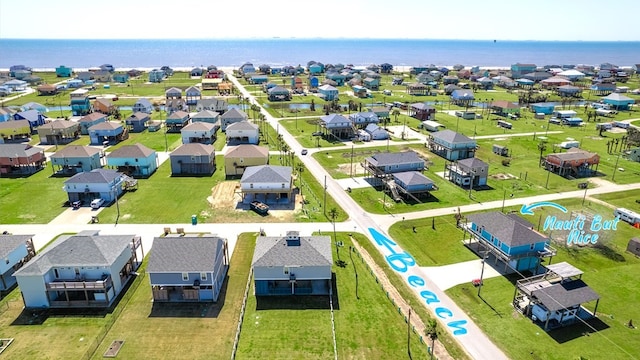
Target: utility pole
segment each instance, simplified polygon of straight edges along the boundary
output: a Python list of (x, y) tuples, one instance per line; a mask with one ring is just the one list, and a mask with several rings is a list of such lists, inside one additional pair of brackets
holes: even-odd
[(411, 307), (411, 303), (409, 300), (408, 305), (408, 311), (407, 330), (407, 349), (410, 359), (411, 357), (410, 341), (411, 329), (411, 311), (412, 313)]
[(488, 250), (485, 250), (483, 255), (483, 259), (481, 261), (482, 265), (481, 272), (480, 281), (478, 287), (478, 297), (480, 297), (481, 287), (482, 289), (483, 283), (483, 277), (485, 265), (488, 253)]
[(350, 170), (350, 174), (352, 178), (354, 176), (353, 171), (353, 164), (354, 150), (354, 146), (352, 143), (351, 155)]
[(612, 181), (616, 180), (615, 179), (615, 175), (618, 168), (618, 163), (621, 153), (619, 153), (617, 158), (616, 161), (614, 168), (613, 174), (612, 177)]
[(327, 178), (325, 174), (324, 179), (324, 198), (323, 205), (324, 211), (323, 209), (325, 216), (326, 214), (326, 204), (327, 186)]
[(588, 181), (584, 184), (586, 184), (585, 189), (585, 190), (582, 202), (582, 206), (584, 206), (585, 201), (587, 193), (588, 187), (589, 187), (589, 183)]

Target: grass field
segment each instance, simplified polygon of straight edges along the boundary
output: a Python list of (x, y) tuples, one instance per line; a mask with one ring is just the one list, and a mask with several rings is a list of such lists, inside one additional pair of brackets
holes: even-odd
[[(553, 263), (566, 261), (585, 272), (582, 279), (599, 294), (601, 298), (598, 309), (598, 319), (593, 323), (599, 331), (594, 331), (580, 325), (553, 331), (548, 333), (518, 313), (511, 307), (516, 277), (500, 277), (485, 280), (481, 300), (477, 295), (477, 289), (470, 284), (459, 285), (446, 291), (483, 330), (495, 342), (505, 351), (510, 358), (565, 359), (582, 357), (592, 359), (600, 358), (605, 350), (610, 358), (624, 359), (636, 357), (640, 339), (633, 335), (635, 331), (625, 326), (627, 322), (640, 316), (640, 310), (630, 305), (640, 300), (640, 289), (633, 278), (640, 270), (640, 259), (625, 252), (627, 241), (633, 236), (638, 236), (638, 230), (621, 221), (616, 232), (600, 232), (599, 247), (566, 246), (566, 236), (556, 232), (550, 234), (557, 240), (552, 244), (559, 252), (553, 259)], [(464, 233), (455, 227), (455, 219), (451, 216), (435, 218), (436, 231), (432, 229), (432, 219), (399, 222), (391, 227), (390, 233), (398, 244), (411, 253), (420, 266), (439, 266), (478, 258), (460, 243)], [(585, 210), (593, 214), (600, 214), (606, 219), (612, 219), (612, 211), (609, 207), (588, 201), (582, 206), (582, 199), (572, 199), (557, 202), (571, 210)], [(528, 220), (535, 224), (554, 212), (543, 209), (536, 209), (536, 215)], [(622, 198), (620, 194), (610, 194), (605, 198)], [(419, 241), (412, 230), (413, 225), (418, 228)], [(586, 304), (588, 309), (593, 310), (594, 302)], [(621, 200), (620, 204), (626, 204), (631, 200)]]
[[(353, 263), (348, 256), (351, 243), (347, 234), (340, 233), (337, 238), (345, 244), (340, 252), (342, 260), (346, 261), (346, 267), (333, 266), (337, 286), (334, 298), (336, 339), (338, 358), (359, 359), (398, 359), (407, 357), (407, 326), (403, 318), (388, 299), (373, 276), (369, 274), (365, 265), (355, 254)], [(302, 297), (305, 303), (301, 304), (300, 300), (290, 301), (284, 298), (274, 299), (260, 299), (260, 305), (256, 301), (256, 296), (249, 296), (238, 351), (237, 359), (276, 358), (301, 359), (324, 359), (334, 357), (331, 324), (331, 316), (328, 304), (328, 298)], [(412, 334), (411, 342), (411, 352), (414, 359), (423, 359), (428, 357), (426, 344), (420, 344), (419, 334)], [(358, 298), (356, 297), (354, 272), (353, 265), (359, 273)], [(364, 238), (360, 238), (360, 242), (369, 242)]]

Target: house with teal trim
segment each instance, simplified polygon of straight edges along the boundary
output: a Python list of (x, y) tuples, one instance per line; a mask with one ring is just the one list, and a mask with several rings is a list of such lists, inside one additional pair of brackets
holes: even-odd
[(466, 229), (478, 243), (478, 253), (490, 252), (495, 263), (503, 262), (505, 271), (530, 271), (535, 273), (543, 258), (555, 256), (556, 251), (550, 244), (550, 239), (543, 234), (536, 231), (534, 225), (515, 214), (504, 214), (500, 212), (486, 212), (468, 215)]
[(149, 114), (142, 112), (136, 112), (125, 119), (125, 124), (130, 132), (136, 133), (143, 132), (147, 127), (147, 123), (151, 120)]
[(330, 80), (332, 80), (336, 82), (336, 86), (344, 86), (346, 76), (338, 72), (330, 72), (326, 73), (326, 78)]
[(91, 171), (102, 167), (102, 160), (103, 152), (99, 149), (89, 146), (68, 146), (61, 149), (50, 156), (50, 161), (55, 175), (73, 175), (77, 173)]
[(165, 124), (167, 132), (174, 133), (178, 133), (186, 126), (190, 123), (190, 118), (188, 113), (184, 111), (175, 111), (170, 114), (166, 119)]
[(166, 75), (164, 71), (156, 69), (152, 69), (148, 74), (148, 78), (149, 82), (156, 83), (162, 82), (164, 79)]
[(331, 268), (333, 263), (330, 236), (302, 236), (296, 231), (288, 231), (285, 236), (273, 237), (261, 236), (257, 237), (252, 263), (255, 291), (255, 296), (300, 295), (325, 295), (330, 294), (332, 274)]
[(269, 101), (287, 101), (291, 100), (291, 92), (287, 89), (281, 86), (276, 86), (268, 90), (268, 97)]
[(602, 98), (602, 101), (607, 104), (611, 105), (614, 109), (619, 110), (629, 110), (630, 106), (635, 103), (635, 100), (631, 98), (621, 94), (617, 93), (612, 93), (607, 96)]
[(263, 84), (269, 81), (267, 75), (259, 74), (255, 74), (251, 75), (248, 81), (251, 84)]
[(433, 153), (446, 159), (452, 161), (474, 157), (477, 146), (476, 141), (471, 139), (464, 135), (447, 129), (441, 131), (430, 133), (427, 142), (427, 146)]
[(191, 122), (194, 123), (201, 122), (213, 124), (216, 128), (216, 133), (220, 126), (220, 117), (219, 113), (214, 111), (208, 110), (203, 110), (191, 116)]
[(512, 78), (517, 78), (521, 77), (526, 74), (531, 73), (536, 71), (537, 67), (535, 64), (527, 63), (516, 63), (511, 65), (511, 68)]
[(73, 69), (65, 66), (63, 65), (59, 65), (61, 66), (56, 67), (55, 71), (57, 77), (71, 77), (73, 72)]
[(308, 68), (310, 74), (320, 74), (323, 72), (324, 68), (321, 64), (317, 63), (311, 64)]
[(91, 104), (89, 98), (88, 90), (81, 88), (70, 93), (70, 103), (72, 112), (74, 116), (82, 116), (90, 113), (92, 108), (91, 109)]
[(126, 73), (115, 73), (117, 74), (113, 74), (112, 78), (114, 82), (121, 83), (127, 83), (129, 80), (129, 75)]
[(550, 115), (554, 112), (556, 106), (552, 103), (533, 103), (535, 104), (530, 104), (530, 108), (533, 113), (539, 114)]
[(329, 85), (323, 85), (319, 87), (318, 88), (318, 92), (320, 97), (327, 101), (333, 101), (333, 100), (338, 98), (339, 96), (339, 91), (336, 87)]
[(119, 172), (135, 178), (146, 178), (152, 175), (157, 170), (158, 164), (158, 157), (156, 151), (152, 150), (141, 144), (138, 143), (134, 145), (125, 145), (113, 151), (106, 156), (107, 166), (116, 170)]
[(367, 89), (374, 90), (374, 91), (379, 89), (380, 84), (380, 80), (381, 79), (377, 78), (368, 77), (363, 80), (363, 84)]
[(349, 114), (349, 118), (353, 124), (355, 126), (360, 129), (364, 129), (370, 124), (378, 124), (379, 120), (378, 116), (372, 111), (366, 111), (364, 112), (360, 112)]
[(229, 266), (229, 253), (227, 240), (210, 234), (206, 234), (202, 236), (166, 237), (155, 237), (153, 243), (153, 249), (150, 254), (146, 271), (149, 276), (154, 302), (215, 302), (219, 299)]

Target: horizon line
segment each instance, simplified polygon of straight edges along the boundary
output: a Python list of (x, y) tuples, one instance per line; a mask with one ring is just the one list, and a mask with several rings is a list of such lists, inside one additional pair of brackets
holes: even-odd
[(415, 38), (407, 37), (403, 38), (385, 37), (285, 37), (273, 36), (271, 37), (263, 37), (211, 38), (199, 37), (189, 38), (173, 38), (169, 37), (165, 38), (48, 38), (32, 37), (0, 38), (0, 41), (9, 40), (9, 41), (18, 40), (34, 40), (71, 41), (86, 40), (97, 41), (106, 40), (111, 41), (115, 40), (138, 41), (144, 40), (145, 41), (160, 40), (165, 41), (169, 40), (174, 41), (195, 41), (193, 40), (206, 41), (210, 40), (221, 41), (266, 40), (371, 40), (378, 41), (382, 40), (397, 41), (454, 41), (501, 42), (574, 42), (597, 43), (622, 42), (640, 42), (640, 40), (572, 40), (565, 39), (561, 40), (535, 39), (470, 39), (426, 38)]

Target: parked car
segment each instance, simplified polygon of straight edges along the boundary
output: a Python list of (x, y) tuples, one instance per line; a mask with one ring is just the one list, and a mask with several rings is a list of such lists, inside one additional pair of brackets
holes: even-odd
[(99, 208), (104, 204), (105, 200), (101, 198), (96, 199), (92, 200), (90, 205), (92, 209), (97, 209)]
[(79, 209), (81, 207), (82, 203), (82, 201), (78, 200), (79, 201), (75, 201), (71, 204), (73, 208), (74, 209)]
[(307, 149), (302, 149), (301, 154), (302, 155), (307, 155), (308, 151)]

